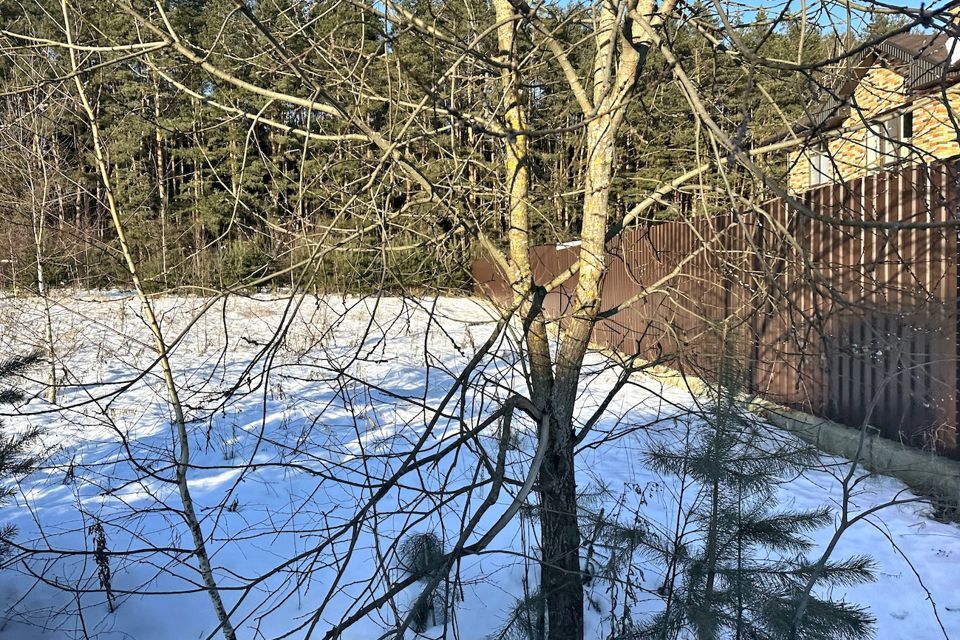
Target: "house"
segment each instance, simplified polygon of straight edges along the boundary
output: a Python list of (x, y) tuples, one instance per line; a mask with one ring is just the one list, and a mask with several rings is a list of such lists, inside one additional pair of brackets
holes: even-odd
[(960, 154), (960, 40), (947, 34), (933, 35), (902, 33), (890, 37), (864, 50), (851, 64), (843, 79), (825, 99), (810, 109), (806, 117), (769, 141), (787, 140), (794, 136), (804, 140), (803, 149), (790, 154), (788, 188), (794, 194), (835, 181), (846, 181), (883, 170), (946, 159)]

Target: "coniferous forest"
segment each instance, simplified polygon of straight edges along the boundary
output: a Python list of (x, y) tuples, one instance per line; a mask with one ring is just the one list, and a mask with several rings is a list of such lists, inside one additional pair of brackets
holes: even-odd
[[(439, 286), (456, 290), (467, 285), (468, 259), (475, 254), (475, 226), (496, 242), (504, 242), (509, 224), (499, 203), (502, 115), (495, 39), (489, 36), (493, 8), (486, 2), (440, 3), (404, 2), (389, 10), (343, 2), (265, 2), (243, 7), (225, 0), (176, 2), (143, 10), (152, 24), (169, 24), (169, 33), (150, 33), (124, 5), (98, 2), (70, 6), (79, 19), (73, 37), (79, 48), (78, 64), (104, 144), (140, 273), (149, 288), (241, 286), (305, 260), (317, 242), (338, 243), (338, 250), (325, 256), (309, 283), (324, 290)], [(67, 79), (72, 73), (66, 51), (48, 43), (64, 38), (58, 3), (6, 2), (0, 7), (7, 53), (0, 62), (4, 119), (1, 180), (3, 273), (7, 287), (35, 288), (36, 233), (39, 226), (46, 281), (87, 287), (116, 286), (127, 274), (112, 232), (87, 120)], [(669, 30), (669, 40), (722, 125), (744, 149), (798, 117), (835, 68), (813, 66), (805, 74), (748, 68), (716, 46), (723, 27), (705, 6), (693, 5)], [(581, 223), (579, 185), (586, 151), (582, 112), (543, 47), (519, 41), (525, 66), (522, 93), (529, 128), (542, 131), (531, 143), (531, 223), (537, 242), (573, 239)], [(650, 52), (619, 135), (614, 208), (624, 209), (689, 168), (688, 158), (712, 154), (662, 56)], [(820, 62), (842, 45), (828, 30), (767, 15), (761, 8), (741, 17), (740, 38), (764, 56)], [(404, 156), (415, 162), (450, 210), (439, 213), (409, 176), (385, 170), (384, 153), (344, 119), (237, 86), (246, 82), (307, 97), (319, 89), (385, 139), (402, 142)], [(578, 68), (585, 68), (593, 54), (579, 5), (546, 8), (538, 18), (563, 44), (577, 45), (567, 58)], [(232, 78), (227, 82), (160, 42), (170, 36)], [(695, 196), (691, 188), (657, 215), (670, 216), (689, 211)], [(422, 29), (390, 17), (393, 10), (458, 40), (424, 37)], [(372, 178), (380, 191), (375, 198), (357, 200)], [(722, 198), (697, 196), (697, 207), (720, 207)]]

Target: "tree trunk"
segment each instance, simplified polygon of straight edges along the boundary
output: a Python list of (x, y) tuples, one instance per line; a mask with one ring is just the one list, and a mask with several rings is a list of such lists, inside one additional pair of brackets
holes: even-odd
[[(576, 478), (574, 464), (572, 422), (555, 414), (551, 418), (551, 435), (550, 448), (542, 463), (540, 474), (541, 509), (540, 514), (541, 536), (541, 590), (546, 601), (548, 636), (550, 640), (580, 640), (583, 636), (583, 613), (584, 599), (579, 556), (581, 541), (577, 512)], [(576, 395), (576, 390), (571, 393), (557, 386), (552, 404), (555, 411), (568, 403), (567, 398)], [(573, 411), (564, 411), (569, 415)]]
[(514, 133), (508, 135), (505, 146), (505, 171), (508, 188), (508, 232), (514, 299), (524, 323), (524, 339), (529, 367), (528, 384), (534, 404), (550, 413), (549, 448), (540, 470), (541, 590), (546, 603), (548, 637), (552, 640), (580, 640), (583, 636), (583, 590), (579, 564), (580, 537), (577, 516), (577, 504), (573, 449), (572, 418), (578, 374), (561, 386), (555, 386), (552, 362), (541, 297), (537, 295), (529, 258), (530, 249), (528, 136), (522, 133), (527, 126), (520, 90), (521, 82), (515, 49), (516, 10), (508, 0), (495, 0), (499, 53), (505, 64), (501, 76), (503, 86), (506, 124)]
[(587, 124), (587, 159), (578, 282), (575, 294), (573, 312), (566, 325), (558, 352), (550, 402), (551, 416), (551, 445), (541, 470), (543, 573), (543, 590), (547, 600), (549, 640), (581, 640), (583, 636), (583, 609), (584, 599), (579, 557), (581, 542), (577, 512), (573, 419), (582, 364), (599, 310), (605, 269), (605, 243), (615, 132), (619, 123), (616, 117), (604, 115)]
[(154, 78), (154, 98), (153, 105), (155, 125), (154, 129), (155, 141), (156, 182), (158, 190), (158, 201), (160, 228), (162, 280), (165, 288), (169, 286), (168, 279), (168, 254), (167, 221), (169, 206), (169, 201), (167, 187), (166, 162), (164, 151), (164, 139), (160, 123), (161, 113), (161, 94), (158, 81)]
[[(44, 305), (45, 344), (47, 353), (48, 367), (47, 387), (45, 397), (49, 403), (56, 404), (57, 386), (56, 366), (51, 311), (44, 269), (44, 242), (45, 220), (50, 188), (46, 164), (38, 135), (34, 134), (31, 141), (36, 163), (36, 175), (31, 175), (32, 220), (35, 254), (37, 291)], [(41, 184), (35, 183), (38, 177)]]

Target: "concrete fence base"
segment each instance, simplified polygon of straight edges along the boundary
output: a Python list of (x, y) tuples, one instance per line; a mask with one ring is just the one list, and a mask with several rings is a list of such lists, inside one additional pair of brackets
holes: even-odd
[[(742, 400), (749, 411), (771, 424), (791, 433), (824, 452), (858, 462), (861, 466), (875, 474), (892, 476), (902, 481), (916, 493), (932, 499), (941, 516), (960, 520), (960, 462), (881, 437), (878, 430), (868, 425), (861, 444), (861, 431), (832, 421), (789, 408), (759, 397), (744, 395)], [(685, 390), (701, 396), (709, 391), (709, 384), (697, 377), (683, 374), (663, 366), (654, 366), (644, 373), (668, 386)], [(615, 360), (624, 360), (623, 356), (608, 349), (599, 350)]]

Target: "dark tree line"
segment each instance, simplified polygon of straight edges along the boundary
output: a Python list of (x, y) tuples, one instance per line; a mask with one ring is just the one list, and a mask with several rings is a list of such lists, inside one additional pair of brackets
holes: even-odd
[[(440, 188), (452, 212), (437, 214), (435, 205), (418, 203), (414, 184), (383, 171), (383, 154), (345, 123), (330, 122), (325, 114), (257, 96), (217, 78), (168, 49), (115, 4), (94, 2), (76, 4), (77, 30), (81, 70), (109, 151), (117, 195), (123, 202), (134, 250), (148, 285), (156, 290), (183, 285), (212, 288), (255, 280), (303, 260), (315, 243), (357, 234), (324, 260), (311, 284), (323, 289), (444, 286), (464, 288), (473, 245), (462, 218), (471, 219), (499, 242), (509, 226), (499, 202), (499, 143), (488, 135), (491, 124), (500, 126), (496, 44), (489, 31), (492, 8), (483, 2), (411, 2), (369, 7), (334, 1), (311, 3), (276, 0), (241, 10), (229, 0), (196, 0), (162, 4), (164, 18), (186, 46), (237, 79), (307, 95), (316, 81), (374, 129), (402, 142), (404, 150)], [(57, 2), (2, 2), (5, 53), (0, 63), (4, 139), (0, 151), (0, 248), (4, 286), (33, 286), (36, 248), (31, 220), (49, 230), (41, 241), (47, 281), (93, 287), (123, 282), (123, 271), (110, 230), (86, 121), (62, 80), (71, 75), (64, 51), (48, 44), (59, 39)], [(804, 75), (742, 65), (718, 46), (723, 31), (704, 6), (692, 5), (668, 31), (672, 47), (689, 61), (689, 74), (744, 147), (802, 114), (807, 86), (824, 80), (829, 68)], [(531, 149), (533, 231), (538, 242), (567, 241), (578, 230), (585, 143), (581, 115), (544, 49), (521, 40), (525, 67), (523, 94), (531, 130), (542, 129)], [(652, 50), (622, 130), (615, 185), (616, 206), (621, 209), (689, 167), (689, 158), (711, 154), (662, 56)], [(833, 43), (817, 26), (769, 17), (761, 10), (742, 23), (744, 41), (774, 58), (818, 60)], [(545, 9), (554, 37), (571, 46), (589, 38), (578, 6)], [(718, 205), (704, 188), (676, 194), (658, 215), (675, 216)], [(426, 38), (392, 11), (456, 36), (456, 43)], [(378, 173), (383, 181), (378, 201), (360, 203), (355, 195)], [(266, 48), (257, 21), (284, 44), (282, 57)], [(571, 51), (571, 64), (584, 69), (589, 62), (589, 46)], [(36, 196), (41, 177), (48, 184), (41, 203)], [(384, 211), (399, 214), (380, 225)], [(144, 9), (155, 20), (158, 8)]]

